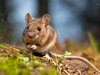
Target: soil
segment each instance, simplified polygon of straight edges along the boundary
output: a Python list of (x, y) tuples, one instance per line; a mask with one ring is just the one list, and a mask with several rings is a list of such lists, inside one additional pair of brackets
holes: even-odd
[[(78, 59), (67, 59), (66, 61), (65, 59), (63, 63), (66, 64), (64, 65), (69, 64), (66, 66), (69, 66), (65, 69), (71, 74), (79, 74), (79, 73), (82, 74), (87, 74), (89, 69), (88, 65), (83, 61)], [(80, 73), (80, 72), (81, 72), (82, 73)]]
[[(61, 64), (60, 71), (59, 69), (59, 74), (67, 75), (68, 72), (70, 75), (89, 75), (87, 74), (92, 75), (99, 75), (97, 72), (93, 71), (89, 71), (89, 67), (84, 61), (77, 59), (64, 59)], [(14, 48), (9, 45), (3, 45), (7, 47), (6, 49), (4, 48), (0, 48), (0, 53), (2, 53), (2, 56), (9, 56), (9, 52), (10, 54), (13, 53), (13, 54), (17, 52), (17, 51), (12, 49)], [(33, 55), (29, 53), (27, 56), (29, 56), (29, 57)], [(49, 62), (48, 65), (51, 66), (53, 65)], [(53, 60), (54, 61), (56, 62), (56, 60), (54, 57)], [(21, 54), (23, 51), (20, 51)], [(52, 66), (55, 67), (57, 68), (57, 66)], [(60, 64), (60, 59), (59, 62)], [(21, 49), (20, 48), (20, 50), (21, 50)]]

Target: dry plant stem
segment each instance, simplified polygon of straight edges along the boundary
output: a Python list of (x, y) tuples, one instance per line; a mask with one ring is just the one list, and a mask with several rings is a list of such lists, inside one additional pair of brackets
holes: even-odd
[(67, 74), (70, 75), (66, 70), (62, 70)]
[[(55, 66), (57, 67), (57, 63), (52, 59), (51, 58), (50, 63), (51, 63)], [(61, 70), (62, 72), (62, 68), (59, 66), (58, 65), (59, 69), (59, 74), (62, 75)]]
[[(62, 68), (59, 66), (58, 65), (59, 69), (59, 74), (62, 75), (61, 70), (62, 72)], [(53, 66), (57, 66), (57, 63), (52, 59), (51, 62), (55, 65)], [(63, 70), (66, 74), (70, 75), (65, 69)]]
[(50, 63), (53, 64), (55, 66), (57, 66), (56, 62), (52, 59), (51, 58)]

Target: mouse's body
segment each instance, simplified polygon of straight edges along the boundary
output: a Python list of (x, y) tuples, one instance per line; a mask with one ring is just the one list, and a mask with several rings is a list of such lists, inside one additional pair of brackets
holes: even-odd
[(25, 45), (31, 52), (35, 54), (35, 53), (39, 53), (45, 55), (47, 55), (50, 51), (51, 53), (51, 51), (53, 48), (56, 42), (57, 38), (57, 34), (54, 28), (49, 25), (50, 20), (50, 16), (47, 14), (45, 14), (42, 18), (38, 19), (32, 18), (32, 17), (29, 13), (27, 14), (26, 14), (25, 18), (25, 22), (27, 26), (26, 27), (23, 33), (23, 37), (22, 38)]

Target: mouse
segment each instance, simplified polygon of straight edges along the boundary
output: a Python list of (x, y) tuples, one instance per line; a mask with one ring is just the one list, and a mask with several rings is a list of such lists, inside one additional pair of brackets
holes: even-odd
[[(42, 56), (46, 59), (51, 60), (52, 58), (51, 59), (50, 55), (55, 56), (56, 56), (60, 57), (64, 55), (62, 55), (56, 54), (52, 52), (53, 49), (57, 41), (57, 33), (55, 29), (51, 26), (49, 25), (51, 18), (49, 14), (45, 14), (40, 18), (33, 18), (30, 13), (27, 13), (25, 16), (25, 20), (26, 26), (24, 30), (22, 35), (22, 39), (23, 43), (27, 49), (35, 55), (40, 56)], [(63, 58), (70, 59), (79, 59), (86, 62), (87, 63), (91, 66), (98, 72), (100, 73), (100, 71), (89, 61), (85, 58), (78, 56), (64, 56), (65, 57)]]
[(27, 13), (25, 17), (25, 22), (27, 26), (26, 27), (23, 32), (22, 38), (23, 42), (26, 47), (27, 48), (34, 54), (38, 54), (38, 56), (41, 55), (47, 59), (51, 59), (52, 58), (48, 56), (49, 52), (51, 52), (56, 42), (57, 38), (57, 34), (54, 28), (49, 25), (50, 21), (51, 20), (50, 15), (46, 14), (42, 16), (43, 17), (39, 19), (31, 18), (33, 17), (29, 14), (31, 13)]

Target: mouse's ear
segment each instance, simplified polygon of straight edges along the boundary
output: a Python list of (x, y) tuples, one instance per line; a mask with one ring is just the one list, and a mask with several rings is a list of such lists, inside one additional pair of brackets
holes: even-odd
[(51, 20), (50, 15), (46, 14), (42, 16), (41, 20), (44, 26), (45, 24), (45, 26), (49, 25), (50, 21)]
[(32, 18), (31, 14), (29, 13), (27, 13), (25, 17), (25, 22), (27, 26), (28, 24)]

